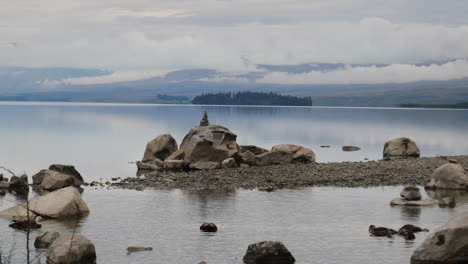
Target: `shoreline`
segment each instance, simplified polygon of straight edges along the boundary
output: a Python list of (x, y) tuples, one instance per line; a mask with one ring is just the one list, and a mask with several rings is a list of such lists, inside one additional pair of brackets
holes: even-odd
[(91, 186), (99, 185), (114, 188), (140, 190), (148, 189), (165, 190), (172, 189), (195, 190), (244, 189), (257, 189), (263, 191), (272, 191), (278, 189), (292, 189), (317, 186), (342, 187), (363, 187), (409, 185), (423, 185), (428, 182), (435, 169), (451, 160), (455, 160), (468, 169), (468, 155), (461, 156), (449, 156), (427, 157), (359, 162), (341, 162), (279, 165), (259, 167), (190, 171), (175, 172), (165, 171), (148, 171), (140, 177), (130, 177), (116, 181), (108, 182), (104, 184), (92, 181)]

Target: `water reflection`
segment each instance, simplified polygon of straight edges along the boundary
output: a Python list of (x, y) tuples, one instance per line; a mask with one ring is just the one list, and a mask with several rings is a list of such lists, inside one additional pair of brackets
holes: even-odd
[(456, 202), (460, 202), (464, 203), (468, 202), (468, 191), (460, 190), (426, 190), (428, 196), (432, 198), (433, 199), (439, 200), (446, 197), (450, 197), (455, 198)]
[(417, 206), (400, 206), (401, 210), (401, 218), (410, 221), (418, 221), (419, 218), (421, 214), (421, 207)]

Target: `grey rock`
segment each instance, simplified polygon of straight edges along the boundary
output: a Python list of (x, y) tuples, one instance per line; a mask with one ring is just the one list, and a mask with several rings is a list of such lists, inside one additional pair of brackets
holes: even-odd
[(295, 263), (295, 259), (286, 247), (281, 242), (273, 241), (264, 241), (249, 245), (246, 253), (243, 258), (243, 262), (246, 264), (262, 264), (266, 263), (285, 264), (291, 264)]
[(184, 161), (192, 167), (196, 168), (200, 166), (196, 165), (192, 165), (192, 163), (205, 162), (211, 162), (220, 163), (224, 160), (232, 157), (236, 158), (239, 154), (239, 147), (236, 142), (237, 135), (236, 135), (226, 128), (221, 126), (215, 126), (212, 125), (208, 126), (201, 126), (193, 128), (190, 131), (184, 138), (179, 148), (184, 152)]
[(252, 165), (250, 166), (255, 166), (257, 161), (257, 157), (254, 153), (249, 150), (247, 150), (241, 154), (241, 162), (245, 164)]
[(50, 246), (47, 251), (47, 259), (48, 263), (61, 264), (96, 264), (96, 253), (94, 244), (88, 239), (84, 236), (80, 234), (74, 234), (63, 234), (58, 237)]
[(456, 204), (455, 198), (451, 197), (445, 197), (439, 200), (439, 206), (442, 207), (446, 207), (453, 208), (457, 205)]
[(1, 181), (0, 182), (0, 189), (8, 189), (10, 188), (10, 184), (9, 182)]
[(468, 190), (468, 176), (465, 171), (464, 167), (460, 164), (452, 163), (448, 163), (443, 165), (436, 169), (436, 170), (431, 177), (430, 181), (425, 185), (426, 188), (431, 189), (443, 189), (464, 190)]
[(421, 200), (421, 194), (419, 188), (415, 186), (407, 186), (401, 191), (400, 196), (404, 199), (408, 201), (414, 201)]
[(152, 247), (148, 247), (134, 246), (129, 246), (127, 249), (127, 254), (130, 254), (135, 252), (146, 251), (152, 251), (153, 249)]
[(356, 151), (360, 150), (360, 148), (355, 146), (342, 146), (342, 151), (350, 152), (352, 151)]
[(315, 154), (311, 149), (305, 148), (301, 146), (290, 144), (280, 144), (282, 145), (277, 145), (272, 147), (271, 151), (282, 151), (290, 153), (294, 156), (291, 162), (296, 163), (311, 163), (315, 162)]
[(229, 158), (221, 162), (221, 168), (234, 168), (238, 167), (238, 166), (234, 158)]
[(146, 147), (142, 161), (145, 162), (150, 160), (154, 160), (155, 158), (159, 159), (163, 161), (179, 148), (176, 141), (170, 134), (164, 134), (159, 136), (147, 143)]
[(384, 146), (383, 155), (385, 158), (398, 157), (402, 158), (413, 157), (420, 157), (420, 151), (418, 147), (415, 142), (410, 139), (406, 137), (402, 137), (400, 138), (394, 139), (386, 142)]
[(36, 237), (34, 244), (35, 247), (38, 248), (47, 248), (61, 235), (57, 232), (47, 231), (42, 234)]
[(137, 160), (136, 165), (139, 170), (157, 170), (163, 168), (164, 162), (158, 159), (154, 159), (153, 160), (149, 160), (146, 162), (138, 161)]
[(203, 116), (200, 122), (200, 126), (208, 126), (209, 124), (208, 115), (206, 111), (204, 111)]
[(269, 151), (265, 149), (254, 145), (241, 145), (240, 148), (240, 152), (243, 153), (247, 151), (249, 151), (256, 155), (258, 155)]
[(83, 184), (84, 182), (82, 175), (79, 173), (73, 165), (53, 164), (49, 166), (49, 170), (57, 171), (58, 172), (72, 176), (74, 179), (74, 186), (79, 186)]
[(184, 153), (182, 149), (178, 149), (165, 159), (168, 160), (183, 160), (184, 158)]
[(0, 190), (0, 196), (5, 196), (6, 195), (6, 191), (2, 190)]
[(165, 160), (164, 163), (164, 169), (169, 170), (182, 170), (184, 169), (186, 164), (185, 163), (183, 160)]
[(448, 223), (439, 228), (434, 232), (428, 235), (424, 241), (414, 252), (411, 258), (411, 264), (436, 264), (451, 263), (455, 264), (460, 263), (468, 263), (468, 213), (463, 213), (449, 220)]
[(292, 162), (293, 158), (293, 154), (289, 152), (278, 150), (280, 151), (271, 151), (258, 155), (257, 156), (257, 165), (261, 166), (274, 165), (288, 164)]
[(433, 206), (438, 204), (438, 202), (439, 201), (430, 199), (412, 200), (407, 200), (399, 198), (394, 198), (390, 203), (391, 206)]
[(48, 170), (48, 172), (43, 179), (40, 185), (44, 190), (53, 191), (63, 188), (71, 186), (75, 186), (74, 185), (75, 182), (73, 177), (67, 174), (65, 174), (50, 170)]

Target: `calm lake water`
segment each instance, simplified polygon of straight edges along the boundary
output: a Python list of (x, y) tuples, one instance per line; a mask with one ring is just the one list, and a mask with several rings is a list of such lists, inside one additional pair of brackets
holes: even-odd
[[(397, 237), (392, 239), (368, 237), (367, 228), (371, 224), (396, 228), (408, 223), (424, 226), (432, 230), (445, 223), (453, 215), (468, 210), (468, 193), (458, 194), (458, 207), (451, 209), (434, 207), (424, 208), (411, 208), (389, 207), (389, 201), (398, 195), (402, 187), (360, 188), (320, 188), (285, 190), (268, 193), (251, 190), (221, 191), (217, 192), (159, 191), (98, 190), (86, 188), (82, 196), (90, 208), (92, 214), (78, 222), (78, 232), (87, 235), (96, 245), (99, 263), (168, 263), (195, 264), (203, 260), (211, 264), (239, 264), (249, 244), (263, 240), (280, 240), (289, 248), (299, 264), (320, 263), (409, 263), (409, 257), (428, 233), (418, 234), (416, 240), (409, 242)], [(191, 127), (198, 124), (204, 110), (208, 111), (210, 123), (224, 125), (237, 134), (239, 144), (253, 144), (267, 148), (280, 143), (298, 144), (314, 149), (318, 162), (341, 161), (361, 161), (365, 159), (380, 159), (385, 141), (397, 137), (406, 136), (416, 140), (423, 156), (468, 154), (468, 111), (459, 110), (320, 108), (131, 105), (0, 103), (0, 163), (19, 173), (33, 174), (53, 163), (74, 164), (87, 181), (132, 176), (136, 173), (136, 165), (128, 163), (141, 159), (146, 143), (161, 133), (171, 133), (179, 143)], [(5, 253), (14, 248), (15, 263), (24, 263), (25, 234), (8, 228), (8, 220), (0, 218), (0, 249)], [(32, 237), (45, 230), (72, 231), (76, 221), (61, 221), (47, 220), (42, 230), (33, 232)], [(214, 234), (199, 233), (198, 226), (205, 221), (216, 222), (220, 230)], [(22, 201), (9, 194), (0, 198), (0, 211)], [(153, 246), (153, 251), (126, 255), (126, 246)], [(341, 152), (341, 145), (352, 145), (362, 147), (358, 152)], [(328, 144), (331, 148), (319, 148)]]

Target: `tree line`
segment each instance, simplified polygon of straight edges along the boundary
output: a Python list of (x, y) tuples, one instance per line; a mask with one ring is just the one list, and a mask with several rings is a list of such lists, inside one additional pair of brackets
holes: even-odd
[(312, 98), (309, 96), (304, 97), (300, 97), (288, 95), (283, 95), (273, 92), (261, 92), (243, 91), (234, 93), (230, 92), (208, 93), (204, 93), (201, 95), (194, 97), (191, 104), (219, 105), (263, 105), (286, 106), (312, 106)]

